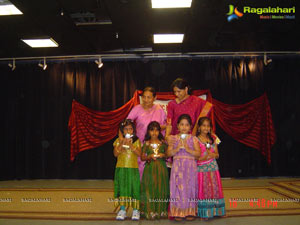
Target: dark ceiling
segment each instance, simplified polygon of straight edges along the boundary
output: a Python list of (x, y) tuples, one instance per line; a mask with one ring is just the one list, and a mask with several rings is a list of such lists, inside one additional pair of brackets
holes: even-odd
[[(284, 0), (278, 1), (262, 0), (244, 1), (231, 0), (193, 0), (192, 7), (188, 9), (151, 9), (151, 0), (11, 0), (24, 14), (17, 16), (0, 16), (0, 28), (1, 32), (0, 39), (0, 58), (39, 56), (92, 55), (93, 54), (130, 53), (134, 50), (143, 51), (143, 48), (152, 48), (152, 53), (216, 52), (270, 51), (300, 51), (300, 32), (298, 11), (297, 0)], [(261, 20), (257, 14), (245, 14), (241, 18), (228, 22), (226, 14), (229, 10), (229, 4), (236, 6), (241, 11), (244, 6), (261, 7), (296, 7), (296, 19), (279, 19)], [(19, 39), (24, 38), (31, 38), (49, 36), (59, 43), (59, 48), (50, 48), (32, 49)], [(183, 44), (153, 44), (152, 33), (185, 33)], [(113, 24), (92, 25), (92, 23), (111, 20)], [(90, 25), (76, 25), (76, 23), (90, 23)]]

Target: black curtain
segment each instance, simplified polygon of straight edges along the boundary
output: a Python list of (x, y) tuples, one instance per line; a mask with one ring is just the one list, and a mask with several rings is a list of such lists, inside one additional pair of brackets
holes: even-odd
[(85, 151), (79, 154), (74, 162), (70, 163), (70, 138), (67, 126), (73, 99), (92, 109), (102, 111), (109, 111), (120, 107), (132, 97), (135, 90), (151, 85), (159, 91), (170, 91), (170, 83), (178, 77), (185, 77), (194, 89), (210, 89), (214, 98), (227, 104), (240, 104), (245, 103), (267, 92), (269, 98), (278, 140), (272, 150), (272, 164), (268, 165), (265, 158), (256, 150), (239, 143), (226, 134), (219, 126), (216, 132), (223, 142), (219, 145), (220, 156), (219, 162), (221, 176), (226, 177), (285, 176), (294, 176), (299, 175), (299, 140), (296, 136), (299, 122), (299, 80), (300, 70), (298, 69), (299, 57), (274, 57), (273, 62), (265, 66), (262, 58), (256, 57), (235, 58), (231, 57), (219, 58), (186, 59), (178, 60), (135, 61), (124, 61), (108, 62), (100, 69), (92, 62), (48, 62), (48, 69), (44, 71), (33, 63), (21, 64), (13, 71), (5, 64), (0, 64), (1, 84), (5, 94), (4, 100), (2, 122), (4, 131), (0, 161), (0, 180), (20, 179), (112, 179), (116, 161), (112, 153), (112, 144), (113, 140), (98, 148)]

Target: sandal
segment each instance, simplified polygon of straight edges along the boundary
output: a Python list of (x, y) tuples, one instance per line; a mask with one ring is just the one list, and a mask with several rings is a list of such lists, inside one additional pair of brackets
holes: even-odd
[(184, 219), (180, 217), (178, 217), (173, 218), (177, 221), (182, 221)]
[(187, 221), (191, 221), (195, 220), (195, 217), (193, 216), (187, 216), (186, 219)]

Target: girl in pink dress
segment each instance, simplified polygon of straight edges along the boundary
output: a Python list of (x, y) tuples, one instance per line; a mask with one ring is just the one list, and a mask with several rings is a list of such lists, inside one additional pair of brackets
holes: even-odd
[(198, 130), (196, 135), (199, 140), (199, 143), (201, 151), (201, 155), (198, 159), (197, 163), (198, 169), (198, 216), (204, 219), (208, 219), (217, 216), (225, 216), (225, 205), (220, 174), (219, 173), (219, 169), (216, 160), (219, 156), (217, 145), (215, 137), (211, 135), (212, 129), (212, 125), (211, 120), (207, 117), (201, 117), (198, 122)]
[[(164, 126), (166, 122), (166, 114), (165, 112), (160, 105), (153, 103), (156, 99), (156, 93), (154, 88), (152, 87), (147, 87), (143, 90), (142, 99), (142, 103), (138, 105), (135, 106), (130, 112), (127, 118), (133, 120), (136, 124), (136, 132), (138, 137), (142, 144), (144, 140), (146, 133), (148, 124), (153, 121), (157, 121), (161, 126)], [(140, 179), (142, 179), (143, 169), (144, 171), (145, 162), (140, 159), (140, 157), (139, 156), (138, 160), (140, 176)]]

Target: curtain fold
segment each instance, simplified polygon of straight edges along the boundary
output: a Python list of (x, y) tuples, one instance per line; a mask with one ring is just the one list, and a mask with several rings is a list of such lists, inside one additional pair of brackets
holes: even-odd
[(274, 127), (270, 108), (268, 99), (266, 93), (261, 96), (245, 104), (235, 105), (231, 105), (223, 103), (214, 99), (213, 100), (215, 119), (218, 124), (225, 132), (236, 140), (248, 146), (256, 149), (260, 151), (266, 158), (268, 163), (271, 164), (271, 148), (275, 142), (276, 136)]
[(70, 146), (71, 154), (71, 161), (73, 161), (78, 153), (88, 149), (91, 149), (102, 145), (112, 139), (116, 134), (120, 123), (127, 115), (130, 111), (134, 105), (138, 104), (138, 93), (137, 90), (134, 94), (133, 98), (124, 105), (118, 109), (112, 111), (106, 112), (98, 112), (90, 109), (73, 100), (72, 105), (72, 109), (68, 125), (71, 135), (71, 148)]

